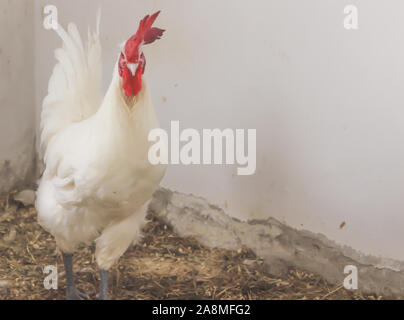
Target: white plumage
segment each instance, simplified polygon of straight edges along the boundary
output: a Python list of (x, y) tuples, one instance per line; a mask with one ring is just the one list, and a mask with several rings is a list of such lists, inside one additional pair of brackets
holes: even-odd
[(101, 269), (108, 270), (126, 250), (132, 242), (139, 239), (141, 227), (144, 223), (148, 202), (165, 173), (165, 165), (151, 165), (148, 160), (148, 151), (150, 144), (147, 139), (150, 129), (157, 128), (158, 124), (147, 86), (143, 79), (141, 91), (132, 99), (127, 99), (124, 95), (117, 65), (115, 65), (111, 83), (103, 100), (101, 89), (102, 68), (98, 18), (97, 31), (90, 35), (85, 47), (75, 24), (69, 24), (67, 33), (60, 25), (57, 32), (63, 41), (63, 47), (54, 51), (57, 62), (49, 82), (48, 94), (44, 100), (41, 121), (41, 144), (45, 154), (44, 159), (46, 167), (38, 187), (36, 205), (39, 223), (55, 237), (58, 246), (63, 252), (71, 253), (81, 244), (96, 240), (96, 260)]

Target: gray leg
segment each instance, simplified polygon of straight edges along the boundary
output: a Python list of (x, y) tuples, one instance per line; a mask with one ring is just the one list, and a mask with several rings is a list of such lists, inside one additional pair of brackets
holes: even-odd
[(62, 252), (63, 260), (65, 268), (67, 282), (66, 297), (67, 300), (85, 300), (88, 296), (83, 293), (79, 292), (76, 288), (74, 278), (73, 269), (72, 254), (67, 254)]
[(101, 290), (98, 296), (98, 299), (101, 300), (108, 300), (108, 271), (106, 270), (100, 270), (101, 286)]

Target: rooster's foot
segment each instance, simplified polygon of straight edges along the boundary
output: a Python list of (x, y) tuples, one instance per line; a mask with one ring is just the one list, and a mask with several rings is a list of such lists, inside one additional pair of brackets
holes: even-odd
[(72, 288), (67, 290), (66, 299), (69, 300), (86, 300), (88, 299), (88, 295), (85, 295), (87, 294), (81, 292), (75, 288)]
[(108, 294), (106, 295), (101, 292), (99, 292), (96, 296), (97, 300), (109, 300), (108, 298)]

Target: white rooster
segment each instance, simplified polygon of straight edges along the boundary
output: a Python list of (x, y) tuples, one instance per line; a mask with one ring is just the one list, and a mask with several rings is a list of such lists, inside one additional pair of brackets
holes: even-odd
[(142, 46), (153, 42), (161, 37), (164, 30), (151, 26), (160, 12), (156, 13), (141, 20), (137, 32), (125, 44), (119, 54), (110, 85), (103, 99), (101, 87), (102, 67), (99, 34), (100, 15), (98, 15), (96, 33), (88, 35), (88, 42), (84, 46), (76, 26), (70, 23), (66, 32), (60, 25), (56, 31), (63, 41), (63, 47), (56, 50), (55, 55), (58, 62), (49, 81), (48, 94), (43, 102), (41, 121), (41, 143), (45, 152), (44, 160), (46, 167), (38, 187), (36, 204), (39, 224), (52, 234), (63, 254), (67, 280), (67, 299), (83, 299), (88, 297), (76, 289), (72, 264), (72, 254), (78, 246), (96, 240), (95, 258), (100, 269), (101, 283), (100, 299), (108, 299), (108, 271), (130, 245), (140, 238), (149, 201), (165, 173), (166, 167), (162, 165), (152, 165), (148, 159), (149, 142), (148, 135), (158, 124), (148, 88), (142, 77), (146, 64)]

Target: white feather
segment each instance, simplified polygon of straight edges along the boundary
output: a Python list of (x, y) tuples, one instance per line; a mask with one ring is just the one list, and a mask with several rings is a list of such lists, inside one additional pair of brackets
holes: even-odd
[(63, 48), (55, 50), (55, 56), (58, 62), (49, 81), (48, 96), (44, 99), (41, 122), (42, 134), (42, 145), (46, 151), (44, 159), (46, 167), (38, 188), (36, 205), (39, 223), (54, 235), (58, 246), (65, 252), (73, 252), (79, 244), (97, 240), (96, 259), (101, 269), (108, 269), (126, 249), (132, 241), (138, 239), (147, 209), (147, 204), (165, 172), (165, 166), (154, 166), (150, 164), (147, 157), (150, 144), (147, 139), (149, 131), (158, 125), (148, 89), (145, 81), (132, 106), (128, 106), (123, 97), (120, 78), (115, 64), (112, 81), (101, 104), (101, 48), (99, 38), (99, 18), (97, 18), (97, 33), (90, 35), (87, 43), (84, 47), (79, 32), (74, 24), (70, 24), (67, 33), (61, 26), (57, 32), (63, 41)]

